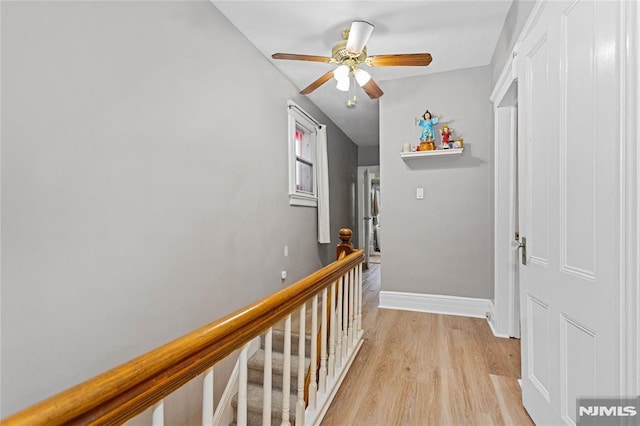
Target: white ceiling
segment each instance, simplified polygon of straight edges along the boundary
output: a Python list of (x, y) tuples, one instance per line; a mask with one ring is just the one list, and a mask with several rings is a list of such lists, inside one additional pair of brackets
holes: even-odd
[[(364, 67), (385, 91), (385, 80), (394, 79), (486, 65), (489, 63), (512, 0), (422, 1), (212, 1), (214, 5), (267, 57), (301, 90), (327, 71), (334, 69), (337, 65), (322, 63), (271, 59), (271, 55), (276, 52), (330, 56), (332, 45), (341, 40), (341, 31), (349, 26), (353, 20), (366, 20), (376, 27), (367, 45), (368, 55), (430, 52), (434, 59), (428, 67)], [(371, 100), (360, 88), (356, 109), (347, 109), (345, 103), (347, 94), (337, 90), (333, 79), (308, 96), (318, 107), (359, 146), (377, 145), (379, 137), (378, 100)]]

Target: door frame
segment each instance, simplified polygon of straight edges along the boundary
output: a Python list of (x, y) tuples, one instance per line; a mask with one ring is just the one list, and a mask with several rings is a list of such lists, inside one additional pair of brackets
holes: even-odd
[(620, 260), (620, 277), (621, 281), (620, 302), (620, 340), (621, 344), (620, 389), (621, 395), (640, 395), (640, 367), (637, 362), (640, 357), (640, 193), (640, 149), (638, 145), (640, 141), (640, 74), (640, 6), (635, 2), (621, 2), (621, 33), (626, 45), (621, 48), (624, 53), (621, 79), (622, 91), (625, 95), (621, 107), (621, 131), (623, 136), (620, 156), (622, 167), (620, 171), (621, 187), (621, 216), (620, 221), (621, 243), (621, 252), (625, 254)]
[[(366, 253), (364, 229), (364, 201), (363, 196), (364, 174), (365, 170), (371, 173), (380, 173), (380, 165), (374, 166), (359, 166), (357, 169), (357, 215), (356, 219), (357, 223), (357, 247), (365, 249)], [(366, 261), (368, 265), (368, 257)]]
[(494, 297), (493, 312), (490, 320), (495, 337), (520, 337), (519, 323), (520, 318), (517, 265), (516, 260), (516, 252), (511, 246), (517, 226), (517, 183), (515, 179), (517, 171), (517, 76), (516, 57), (514, 53), (507, 62), (494, 89), (491, 94), (490, 99), (494, 106), (494, 265)]
[[(620, 169), (621, 188), (620, 197), (622, 212), (620, 219), (621, 251), (626, 254), (619, 259), (620, 281), (620, 367), (619, 371), (620, 395), (640, 395), (640, 366), (636, 363), (640, 356), (640, 173), (639, 167), (640, 161), (640, 89), (640, 6), (635, 2), (621, 1), (621, 38), (627, 44), (619, 50), (624, 53), (621, 80), (624, 97), (621, 107), (621, 125), (623, 136), (620, 146), (621, 163), (624, 167)], [(509, 88), (517, 78), (517, 56), (518, 46), (534, 26), (541, 14), (546, 2), (538, 0), (532, 10), (516, 42), (512, 53), (506, 62), (490, 97), (490, 101), (494, 104), (494, 113), (501, 109), (501, 104), (508, 94)], [(507, 208), (502, 203), (499, 207), (498, 188), (509, 184), (510, 174), (504, 172), (511, 170), (510, 164), (511, 158), (495, 148), (500, 140), (498, 134), (499, 118), (495, 115), (494, 171), (494, 241), (500, 241), (498, 233), (503, 234), (507, 225), (499, 221)], [(510, 317), (509, 302), (509, 281), (494, 279), (494, 311), (492, 320), (495, 334), (499, 337), (507, 337), (510, 324), (516, 320)], [(494, 243), (494, 278), (505, 268), (509, 261), (500, 258)]]

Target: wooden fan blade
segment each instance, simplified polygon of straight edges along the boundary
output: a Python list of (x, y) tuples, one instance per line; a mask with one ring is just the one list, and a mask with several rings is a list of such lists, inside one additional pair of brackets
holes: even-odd
[(398, 54), (378, 55), (370, 56), (367, 61), (371, 66), (426, 66), (430, 64), (432, 60), (431, 54), (427, 53), (415, 53), (413, 54)]
[(380, 87), (378, 85), (372, 77), (367, 83), (362, 86), (363, 89), (368, 96), (372, 99), (376, 99), (382, 96), (384, 93)]
[(294, 54), (280, 53), (276, 53), (272, 55), (272, 59), (296, 60), (329, 63), (332, 59), (329, 57), (322, 56), (306, 55)]
[(333, 71), (329, 71), (313, 82), (299, 93), (305, 95), (306, 95), (312, 92), (328, 81), (333, 78)]

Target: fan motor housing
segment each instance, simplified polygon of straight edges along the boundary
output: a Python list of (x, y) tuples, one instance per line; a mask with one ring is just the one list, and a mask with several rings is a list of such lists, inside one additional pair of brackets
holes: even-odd
[(334, 45), (332, 49), (332, 57), (335, 62), (340, 64), (355, 65), (359, 64), (364, 63), (367, 57), (367, 52), (366, 45), (363, 49), (359, 54), (354, 54), (350, 52), (346, 49), (347, 40), (342, 40)]

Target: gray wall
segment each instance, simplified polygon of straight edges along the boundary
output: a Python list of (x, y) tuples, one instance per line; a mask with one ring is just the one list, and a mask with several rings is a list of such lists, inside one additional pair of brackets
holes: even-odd
[(491, 71), (491, 88), (495, 85), (509, 55), (511, 55), (516, 41), (532, 9), (536, 2), (532, 0), (514, 0), (506, 17), (505, 22), (498, 40), (490, 63)]
[[(358, 148), (280, 74), (209, 2), (2, 2), (2, 326), (2, 415), (6, 415), (153, 348), (283, 287), (334, 259), (338, 228), (353, 225), (355, 174)], [(328, 127), (333, 243), (320, 247), (317, 243), (316, 209), (288, 206), (286, 98), (292, 98)], [(279, 279), (282, 268), (290, 273), (285, 284)], [(284, 246), (289, 245), (289, 258), (283, 256)]]
[[(490, 206), (492, 202), (490, 195), (492, 180), (490, 173), (490, 122), (492, 118), (489, 99), (490, 70), (487, 66), (386, 82), (385, 95), (380, 102), (380, 141), (381, 179), (382, 222), (385, 226), (381, 287), (383, 291), (394, 291), (485, 298), (490, 298), (493, 281), (491, 273), (493, 247), (492, 243)], [(464, 137), (465, 149), (461, 156), (430, 157), (404, 161), (399, 155), (404, 141), (417, 144), (419, 133), (413, 119), (428, 109), (436, 115), (443, 115), (441, 123), (449, 123), (456, 137)], [(424, 187), (424, 200), (416, 200), (416, 187)], [(439, 142), (439, 125), (434, 128)]]
[(380, 164), (380, 148), (378, 144), (374, 146), (358, 146), (358, 166), (376, 166)]

